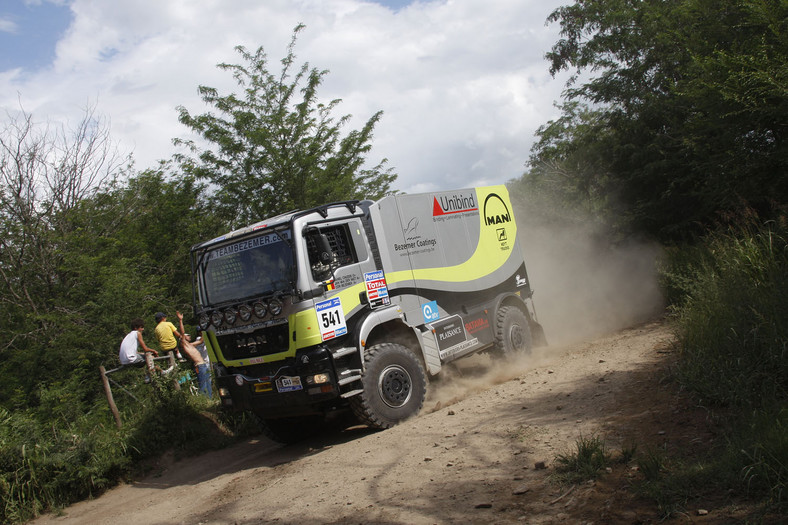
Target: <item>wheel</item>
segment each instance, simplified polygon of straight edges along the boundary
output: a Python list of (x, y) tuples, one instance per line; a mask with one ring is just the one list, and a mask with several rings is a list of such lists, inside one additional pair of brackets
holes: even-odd
[(495, 346), (497, 352), (507, 357), (511, 357), (520, 354), (530, 354), (533, 345), (531, 333), (527, 317), (519, 308), (512, 306), (504, 306), (499, 309), (497, 314), (496, 321)]
[(260, 416), (255, 414), (258, 426), (261, 432), (267, 437), (280, 443), (287, 444), (295, 443), (312, 436), (316, 434), (322, 427), (324, 420), (323, 416), (311, 416), (269, 419)]
[(365, 369), (362, 379), (362, 392), (351, 399), (351, 408), (361, 422), (373, 428), (382, 429), (389, 428), (418, 413), (422, 406), (426, 394), (427, 380), (425, 371), (418, 357), (403, 345), (391, 343), (382, 343), (369, 348), (365, 355)]

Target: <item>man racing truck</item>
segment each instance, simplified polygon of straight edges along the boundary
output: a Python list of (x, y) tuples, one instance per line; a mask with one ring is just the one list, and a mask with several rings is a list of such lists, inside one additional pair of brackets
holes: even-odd
[(531, 288), (519, 242), (511, 203), (505, 185), (430, 193), (388, 196), (379, 200), (339, 202), (276, 216), (197, 245), (191, 249), (195, 314), (210, 352), (223, 408), (253, 412), (268, 435), (284, 442), (298, 440), (323, 417), (349, 406), (360, 422), (375, 428), (388, 428), (419, 412), (424, 401), (429, 376), (436, 376), (448, 362), (484, 350), (500, 357), (530, 351), (533, 345), (546, 342), (533, 308)]

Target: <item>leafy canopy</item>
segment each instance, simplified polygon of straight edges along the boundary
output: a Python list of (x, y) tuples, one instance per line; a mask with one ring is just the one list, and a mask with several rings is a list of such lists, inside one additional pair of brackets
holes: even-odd
[(561, 24), (561, 38), (547, 55), (552, 74), (566, 69), (574, 72), (565, 92), (564, 116), (542, 127), (530, 159), (527, 180), (573, 199), (588, 198), (623, 220), (622, 228), (645, 231), (666, 240), (688, 236), (748, 206), (767, 216), (788, 198), (788, 140), (788, 0), (582, 0), (554, 11), (547, 21)]
[(297, 36), (304, 26), (299, 24), (294, 30), (287, 54), (281, 61), (281, 72), (270, 72), (267, 56), (262, 46), (252, 53), (240, 46), (236, 48), (245, 64), (219, 64), (219, 68), (231, 72), (242, 92), (222, 95), (215, 88), (200, 86), (199, 92), (205, 102), (215, 109), (215, 113), (195, 115), (182, 106), (178, 108), (180, 122), (202, 137), (208, 144), (203, 150), (195, 141), (176, 139), (174, 143), (187, 146), (196, 158), (183, 155), (176, 156), (185, 171), (214, 185), (216, 190), (212, 204), (232, 225), (245, 224), (293, 209), (303, 209), (329, 202), (363, 197), (378, 198), (388, 193), (396, 175), (385, 169), (386, 159), (371, 168), (365, 168), (366, 155), (371, 149), (372, 131), (383, 113), (376, 112), (360, 130), (353, 130), (342, 137), (341, 128), (350, 120), (350, 114), (336, 119), (331, 115), (341, 101), (337, 99), (325, 104), (319, 101), (317, 90), (328, 71), (309, 67), (308, 62), (296, 67), (294, 49)]

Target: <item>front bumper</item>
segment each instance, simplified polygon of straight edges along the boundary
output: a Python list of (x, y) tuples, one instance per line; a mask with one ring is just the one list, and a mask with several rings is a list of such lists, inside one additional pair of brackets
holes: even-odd
[(340, 400), (340, 390), (334, 365), (330, 352), (324, 348), (318, 347), (298, 354), (295, 358), (253, 367), (254, 374), (248, 368), (237, 368), (226, 370), (221, 375), (217, 374), (216, 380), (223, 408), (235, 411), (252, 411), (263, 417), (270, 418), (296, 416), (321, 413), (335, 406)]

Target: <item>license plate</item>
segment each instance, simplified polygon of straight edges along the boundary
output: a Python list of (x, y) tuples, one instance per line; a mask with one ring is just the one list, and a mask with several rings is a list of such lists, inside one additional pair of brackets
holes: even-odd
[(284, 392), (300, 390), (303, 388), (302, 386), (300, 377), (296, 376), (292, 377), (287, 376), (283, 376), (276, 380), (276, 383), (278, 392)]

